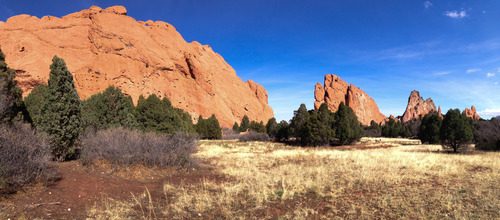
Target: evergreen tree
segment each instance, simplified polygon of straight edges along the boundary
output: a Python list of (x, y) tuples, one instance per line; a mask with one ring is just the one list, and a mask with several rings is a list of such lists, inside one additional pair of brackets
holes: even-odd
[(249, 129), (247, 129), (258, 133), (266, 133), (266, 128), (261, 120), (260, 124), (254, 121), (252, 121), (251, 123), (250, 121)]
[(274, 117), (269, 119), (266, 125), (266, 129), (268, 136), (272, 138), (276, 138), (276, 134), (278, 131), (278, 124), (275, 118)]
[(201, 115), (199, 117), (198, 122), (195, 127), (196, 131), (202, 138), (209, 139), (221, 139), (222, 137), (222, 131), (219, 122), (215, 116), (214, 114), (209, 118), (207, 119), (203, 119)]
[(364, 135), (364, 131), (358, 121), (357, 117), (352, 109), (341, 102), (337, 111), (335, 114), (335, 120), (336, 136), (338, 139), (340, 144), (342, 145), (350, 143), (355, 140), (360, 138)]
[(283, 120), (278, 124), (276, 136), (276, 138), (277, 141), (287, 141), (289, 138), (289, 125), (287, 121)]
[(250, 121), (248, 117), (249, 116), (244, 115), (240, 124), (240, 132), (246, 132), (248, 129), (250, 125)]
[(239, 133), (240, 132), (240, 128), (237, 122), (235, 122), (232, 128), (233, 131)]
[(308, 129), (309, 128), (305, 127), (307, 122), (309, 121), (309, 113), (307, 109), (305, 104), (301, 104), (298, 110), (294, 111), (294, 116), (291, 120), (290, 127), (290, 134), (300, 140), (302, 136), (303, 137), (307, 137), (308, 133)]
[(80, 133), (81, 127), (81, 118), (80, 99), (73, 82), (73, 77), (67, 68), (64, 60), (55, 56), (52, 61), (48, 83), (48, 87), (49, 93), (42, 105), (40, 112), (39, 124), (43, 131), (48, 133), (53, 153), (56, 158), (64, 160), (73, 157), (76, 149), (75, 144)]
[(100, 129), (105, 129), (113, 127), (121, 126), (129, 128), (133, 128), (137, 127), (137, 122), (134, 123), (135, 117), (133, 116), (134, 106), (130, 96), (125, 96), (120, 89), (110, 85), (104, 92), (92, 95), (91, 97), (83, 101), (82, 102), (82, 112), (83, 128), (90, 127)]
[(452, 148), (456, 152), (467, 144), (473, 140), (473, 136), (470, 122), (469, 118), (462, 114), (460, 114), (460, 110), (456, 109), (450, 109), (445, 115), (440, 128), (439, 135), (443, 148)]
[(400, 122), (396, 122), (395, 119), (391, 118), (382, 128), (382, 132), (381, 133), (383, 137), (390, 137), (395, 138), (401, 135), (402, 132), (404, 132), (404, 128), (403, 130), (402, 125)]
[(25, 97), (24, 101), (30, 116), (32, 118), (34, 126), (38, 126), (40, 118), (40, 113), (43, 102), (45, 101), (48, 96), (49, 92), (49, 88), (47, 84), (40, 84), (34, 88), (33, 89), (27, 97)]
[(328, 108), (327, 104), (323, 103), (317, 111), (311, 112), (309, 120), (306, 124), (307, 130), (309, 130), (308, 134), (311, 136), (306, 137), (306, 143), (315, 146), (328, 145), (335, 137), (335, 130), (333, 129), (334, 121), (334, 115)]
[(424, 116), (420, 125), (418, 137), (423, 142), (421, 143), (438, 144), (440, 140), (439, 133), (440, 128), (442, 123), (442, 120), (440, 116), (435, 113), (429, 113)]
[(142, 131), (151, 132), (155, 132), (164, 133), (172, 135), (180, 132), (188, 134), (191, 129), (181, 117), (177, 112), (168, 99), (164, 97), (161, 101), (154, 93), (145, 99), (140, 97), (137, 107), (135, 109), (135, 114), (138, 122), (138, 126)]
[(22, 90), (17, 86), (17, 82), (15, 80), (16, 75), (14, 70), (9, 68), (5, 62), (5, 56), (0, 48), (0, 122), (12, 121), (17, 117), (25, 120), (30, 121), (29, 115), (25, 107), (24, 103), (22, 99)]

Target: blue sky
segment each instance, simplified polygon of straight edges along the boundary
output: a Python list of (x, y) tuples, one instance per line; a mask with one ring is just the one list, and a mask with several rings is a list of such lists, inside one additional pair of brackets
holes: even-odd
[(500, 114), (500, 0), (468, 1), (418, 1), (414, 0), (314, 1), (225, 0), (205, 1), (175, 0), (151, 1), (44, 1), (42, 5), (39, 1), (0, 0), (0, 20), (4, 21), (12, 15), (28, 14), (40, 17), (46, 15), (61, 16), (96, 5), (104, 8), (114, 5), (124, 5), (128, 11), (128, 15), (138, 20), (161, 20), (172, 24), (188, 42), (195, 41), (209, 45), (227, 61), (244, 81), (251, 79), (265, 87), (269, 95), (269, 102), (278, 120), (289, 120), (302, 102), (313, 109), (314, 95), (314, 85), (318, 82), (323, 83), (324, 75), (332, 73), (367, 92), (377, 103), (382, 113), (386, 115), (403, 115), (411, 90), (418, 90), (424, 99), (431, 97), (445, 112), (452, 107), (462, 109), (475, 105), (481, 117), (488, 118)]

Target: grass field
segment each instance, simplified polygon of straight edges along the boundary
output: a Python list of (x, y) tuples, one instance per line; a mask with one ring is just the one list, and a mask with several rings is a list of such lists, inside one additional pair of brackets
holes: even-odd
[(160, 218), (165, 217), (177, 219), (201, 218), (206, 219), (228, 218), (233, 219), (264, 218), (296, 219), (313, 218), (349, 218), (353, 219), (394, 218), (416, 219), (431, 218), (460, 219), (500, 219), (500, 153), (469, 152), (465, 154), (452, 154), (440, 152), (441, 147), (436, 145), (369, 147), (358, 146), (335, 148), (304, 148), (285, 146), (277, 143), (221, 141), (201, 141), (198, 152), (194, 155), (200, 162), (201, 166), (208, 166), (224, 176), (224, 179), (207, 179), (201, 182), (180, 184), (164, 182), (164, 199), (151, 198), (147, 191), (143, 195), (135, 196), (127, 201), (104, 200), (102, 204), (97, 204), (88, 211), (89, 217), (124, 218)]

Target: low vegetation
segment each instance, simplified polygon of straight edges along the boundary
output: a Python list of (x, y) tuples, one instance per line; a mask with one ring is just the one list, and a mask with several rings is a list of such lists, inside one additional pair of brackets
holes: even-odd
[(154, 133), (144, 133), (137, 131), (132, 131), (120, 127), (106, 130), (92, 131), (87, 131), (81, 138), (81, 146), (80, 159), (83, 165), (91, 166), (102, 162), (112, 164), (116, 167), (134, 165), (141, 165), (145, 167), (152, 168), (157, 167), (161, 168), (170, 167), (188, 167), (194, 165), (194, 161), (190, 155), (196, 150), (196, 138), (179, 134), (171, 136)]
[(10, 125), (0, 123), (0, 196), (16, 192), (25, 186), (32, 185), (38, 183), (47, 183), (55, 177), (57, 167), (50, 164), (50, 149), (48, 143), (43, 139), (38, 137), (35, 131), (27, 124), (14, 123)]
[(500, 154), (494, 152), (470, 154), (441, 154), (439, 145), (406, 146), (377, 148), (366, 150), (337, 150), (333, 148), (296, 148), (274, 143), (221, 141), (203, 141), (194, 157), (208, 166), (212, 166), (227, 177), (225, 181), (205, 180), (200, 183), (178, 184), (166, 182), (164, 187), (165, 199), (160, 203), (158, 199), (148, 197), (146, 192), (142, 197), (134, 197), (128, 201), (119, 201), (106, 200), (103, 204), (94, 206), (89, 212), (91, 217), (100, 216), (130, 218), (134, 215), (173, 218), (204, 218), (208, 219), (223, 218), (235, 219), (242, 218), (332, 218), (336, 217), (361, 219), (384, 218), (401, 218), (420, 219), (424, 218), (481, 219), (491, 219), (500, 218), (500, 188), (498, 184), (500, 163), (498, 159)]

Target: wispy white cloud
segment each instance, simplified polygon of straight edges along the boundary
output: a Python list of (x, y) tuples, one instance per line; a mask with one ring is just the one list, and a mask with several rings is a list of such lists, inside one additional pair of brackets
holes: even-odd
[(497, 72), (500, 72), (500, 68), (499, 69), (498, 67)]
[(497, 74), (493, 73), (487, 73), (487, 77), (490, 78), (488, 77), (493, 77)]
[(482, 71), (480, 68), (471, 68), (467, 70), (466, 69), (466, 73), (472, 73)]
[(424, 4), (424, 6), (426, 9), (433, 6), (433, 4), (429, 1), (425, 1)]
[(493, 83), (496, 85), (498, 85), (498, 82)]
[(466, 11), (464, 10), (463, 10), (459, 12), (457, 11), (446, 11), (444, 14), (449, 17), (453, 18), (457, 18), (457, 19), (466, 17), (467, 15)]
[(483, 116), (492, 117), (499, 116), (500, 114), (500, 109), (487, 109), (483, 111), (479, 111), (478, 114)]
[(434, 75), (437, 76), (447, 75), (453, 72), (451, 71), (442, 71), (438, 72), (435, 72)]

